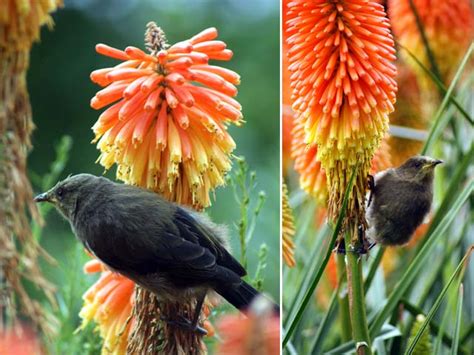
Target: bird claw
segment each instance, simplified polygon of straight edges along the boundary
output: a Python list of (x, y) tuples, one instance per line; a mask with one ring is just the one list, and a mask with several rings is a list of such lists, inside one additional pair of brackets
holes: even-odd
[(346, 252), (345, 248), (345, 244), (344, 239), (339, 239), (341, 240), (336, 241), (336, 245), (334, 249), (332, 250), (338, 254), (345, 254)]
[(166, 317), (161, 317), (161, 320), (166, 322), (167, 324), (172, 326), (181, 328), (181, 329), (196, 333), (199, 335), (204, 336), (208, 334), (206, 330), (198, 325), (196, 324), (195, 324), (184, 316), (178, 315), (177, 318), (180, 318), (175, 320), (164, 318)]

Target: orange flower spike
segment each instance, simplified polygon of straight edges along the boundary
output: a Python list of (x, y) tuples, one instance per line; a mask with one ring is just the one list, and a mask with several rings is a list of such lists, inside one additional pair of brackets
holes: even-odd
[(395, 59), (394, 43), (390, 31), (390, 24), (381, 5), (369, 0), (317, 0), (309, 2), (301, 0), (294, 0), (287, 3), (286, 40), (288, 47), (290, 77), (292, 92), (293, 109), (303, 121), (305, 136), (304, 142), (313, 145), (317, 145), (316, 157), (326, 172), (330, 192), (329, 207), (329, 214), (332, 219), (337, 217), (344, 190), (347, 185), (352, 168), (359, 163), (359, 176), (357, 180), (357, 189), (351, 197), (349, 210), (363, 211), (364, 206), (354, 197), (363, 195), (364, 186), (362, 177), (368, 174), (373, 153), (388, 129), (388, 115), (393, 109), (396, 97), (397, 86), (395, 81), (396, 69), (392, 63)]
[[(230, 136), (224, 133), (229, 123), (239, 124), (242, 118), (240, 104), (232, 98), (237, 92), (236, 86), (240, 81), (239, 75), (230, 70), (206, 64), (210, 58), (229, 60), (232, 55), (224, 42), (217, 40), (217, 31), (213, 28), (205, 30), (188, 40), (168, 46), (163, 33), (155, 24), (149, 23), (146, 38), (146, 45), (150, 55), (138, 48), (129, 46), (123, 51), (104, 45), (96, 46), (99, 53), (125, 61), (115, 67), (94, 71), (91, 75), (92, 80), (105, 88), (92, 99), (91, 106), (98, 109), (113, 104), (101, 116), (93, 128), (101, 155), (99, 162), (107, 168), (117, 163), (117, 177), (125, 182), (145, 186), (159, 192), (166, 198), (175, 199), (198, 208), (209, 206), (209, 191), (225, 182), (223, 176), (230, 168), (230, 154), (235, 146)], [(211, 165), (200, 165), (199, 178), (191, 176), (197, 161), (211, 161), (222, 169), (217, 170)], [(192, 136), (204, 130), (210, 134), (200, 141), (200, 151), (195, 151), (196, 145)], [(177, 184), (177, 178), (181, 178), (185, 181)], [(200, 154), (206, 155), (203, 159)]]

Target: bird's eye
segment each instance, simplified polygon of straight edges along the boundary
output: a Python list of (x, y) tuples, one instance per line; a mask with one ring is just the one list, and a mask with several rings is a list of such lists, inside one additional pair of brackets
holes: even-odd
[(59, 187), (56, 191), (56, 195), (61, 198), (62, 196), (63, 198), (64, 193), (64, 189), (61, 187)]

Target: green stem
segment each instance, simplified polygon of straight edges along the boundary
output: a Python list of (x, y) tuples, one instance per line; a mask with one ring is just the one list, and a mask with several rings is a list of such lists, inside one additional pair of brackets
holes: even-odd
[(352, 339), (351, 336), (352, 333), (349, 306), (349, 301), (347, 289), (347, 281), (345, 265), (345, 255), (338, 252), (337, 257), (337, 274), (340, 281), (340, 285), (338, 295), (337, 295), (339, 307), (340, 320), (341, 324), (342, 334), (341, 334), (343, 342), (346, 342)]
[(355, 250), (354, 246), (351, 242), (351, 235), (346, 232), (346, 265), (348, 282), (349, 296), (349, 305), (350, 309), (353, 339), (356, 344), (356, 350), (358, 355), (371, 355), (372, 353), (365, 306), (365, 298), (363, 277), (362, 270), (362, 259)]
[(425, 51), (432, 71), (435, 76), (442, 81), (442, 77), (433, 52), (431, 48), (422, 22), (413, 0), (409, 0), (409, 4), (415, 18), (416, 24), (422, 41), (425, 48)]

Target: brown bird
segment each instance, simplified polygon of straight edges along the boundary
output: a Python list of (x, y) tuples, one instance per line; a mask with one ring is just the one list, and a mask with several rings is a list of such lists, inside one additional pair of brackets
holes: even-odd
[(153, 292), (161, 299), (176, 301), (182, 300), (187, 301), (196, 299), (197, 303), (193, 319), (174, 323), (188, 329), (203, 332), (197, 325), (201, 308), (206, 294), (210, 291), (215, 291), (240, 310), (246, 309), (259, 292), (241, 278), (246, 275), (246, 271), (227, 249), (227, 233), (225, 228), (214, 223), (205, 215), (167, 201), (155, 193), (138, 187), (115, 183), (105, 178), (86, 174), (78, 174), (60, 182), (53, 188), (35, 198), (36, 203), (46, 201), (52, 203), (65, 218), (69, 220), (74, 233), (87, 249), (112, 270), (122, 274), (143, 287)]
[(367, 233), (369, 240), (385, 245), (402, 245), (408, 242), (417, 228), (425, 219), (431, 208), (433, 197), (434, 168), (443, 161), (424, 156), (415, 156), (410, 158), (398, 168), (391, 168), (376, 174), (371, 187), (366, 216), (369, 227)]

